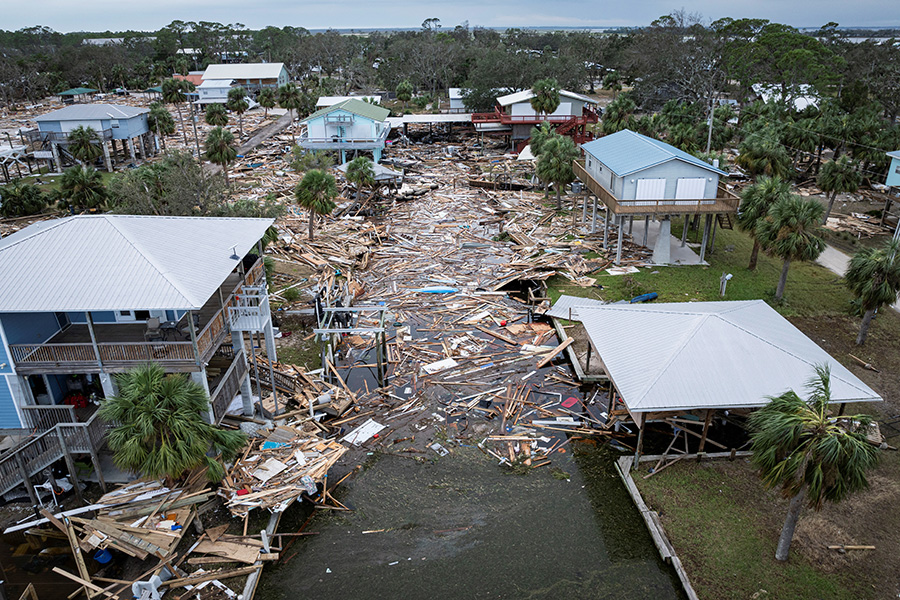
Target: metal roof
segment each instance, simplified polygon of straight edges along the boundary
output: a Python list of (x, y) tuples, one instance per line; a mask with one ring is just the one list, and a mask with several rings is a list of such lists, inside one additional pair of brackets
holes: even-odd
[(600, 300), (565, 295), (561, 295), (551, 308), (545, 314), (551, 317), (563, 319), (579, 320), (577, 310), (579, 308), (602, 306), (607, 303)]
[(660, 141), (626, 129), (584, 144), (580, 148), (604, 164), (617, 175), (621, 177), (673, 160), (681, 160), (723, 176), (728, 174), (693, 156), (675, 147)]
[(72, 121), (114, 119), (129, 119), (149, 112), (149, 109), (122, 105), (104, 104), (76, 104), (59, 109), (35, 118), (35, 122), (56, 121)]
[(36, 223), (0, 241), (0, 312), (43, 312), (170, 309), (199, 310), (233, 270), (240, 260), (253, 247), (274, 220), (270, 219), (112, 215), (84, 215)]
[(385, 121), (390, 113), (388, 109), (353, 98), (351, 98), (314, 112), (303, 120), (304, 123), (337, 110), (343, 110), (357, 115), (362, 117), (381, 122)]
[(380, 104), (382, 100), (382, 95), (361, 95), (359, 96), (322, 96), (317, 99), (316, 107), (319, 108), (332, 106), (342, 101), (354, 98), (364, 101), (374, 102), (376, 104)]
[(900, 150), (897, 151), (889, 152), (887, 154), (890, 158), (900, 159)]
[(202, 83), (198, 86), (195, 86), (199, 89), (207, 89), (211, 88), (218, 89), (224, 88), (231, 87), (234, 81), (233, 79), (204, 79)]
[(614, 304), (577, 309), (578, 315), (629, 411), (633, 413), (759, 407), (767, 403), (767, 398), (792, 389), (803, 397), (816, 365), (827, 364), (831, 369), (832, 402), (882, 401), (880, 396), (762, 300), (724, 302), (668, 303), (637, 305)]
[(59, 93), (58, 96), (72, 96), (88, 94), (97, 93), (99, 90), (89, 88), (79, 87), (77, 88), (72, 88)]
[[(536, 94), (530, 89), (508, 94), (497, 98), (497, 103), (502, 106), (507, 106), (518, 103), (530, 101)], [(566, 90), (559, 90), (559, 96), (568, 98), (591, 104), (597, 104), (597, 101), (585, 96)]]
[(279, 62), (277, 63), (247, 63), (225, 64), (212, 64), (207, 67), (202, 76), (203, 80), (214, 79), (277, 79), (284, 68), (284, 64)]

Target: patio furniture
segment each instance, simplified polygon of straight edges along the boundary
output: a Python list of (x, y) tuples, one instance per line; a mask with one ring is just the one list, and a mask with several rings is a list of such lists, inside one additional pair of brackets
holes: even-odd
[(178, 325), (177, 321), (165, 321), (160, 324), (160, 328), (163, 334), (165, 340), (169, 340), (171, 335), (175, 340), (174, 336), (178, 333)]
[(164, 341), (164, 334), (160, 326), (160, 319), (157, 317), (152, 317), (147, 320), (147, 328), (144, 333), (145, 341)]

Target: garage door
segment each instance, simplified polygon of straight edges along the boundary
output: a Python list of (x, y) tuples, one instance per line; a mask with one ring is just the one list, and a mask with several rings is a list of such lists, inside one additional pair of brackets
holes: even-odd
[(677, 180), (676, 193), (676, 200), (696, 200), (704, 197), (706, 185), (706, 178), (680, 178)]
[(641, 200), (658, 200), (663, 199), (665, 194), (666, 178), (660, 178), (658, 179), (639, 179), (637, 183), (635, 199), (636, 199), (635, 205), (651, 205), (656, 204), (653, 202), (641, 202)]

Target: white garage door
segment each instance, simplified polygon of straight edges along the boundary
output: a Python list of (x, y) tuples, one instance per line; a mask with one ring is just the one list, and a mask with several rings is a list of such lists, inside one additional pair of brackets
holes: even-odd
[(655, 202), (641, 202), (641, 200), (658, 200), (663, 199), (665, 194), (666, 178), (659, 178), (657, 179), (639, 179), (637, 183), (635, 199), (636, 199), (635, 205), (651, 205)]
[(705, 193), (706, 182), (706, 178), (680, 178), (677, 180), (676, 193), (676, 200), (695, 200), (703, 198)]

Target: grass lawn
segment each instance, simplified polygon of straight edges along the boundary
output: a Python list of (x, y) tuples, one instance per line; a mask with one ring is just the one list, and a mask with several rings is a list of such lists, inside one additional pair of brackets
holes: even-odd
[[(659, 512), (666, 531), (686, 569), (700, 598), (715, 600), (758, 598), (785, 599), (849, 599), (897, 597), (896, 577), (882, 577), (886, 573), (895, 573), (899, 563), (896, 553), (900, 516), (891, 507), (899, 489), (900, 456), (893, 452), (884, 455), (882, 465), (870, 476), (871, 489), (838, 505), (827, 505), (819, 514), (805, 509), (801, 517), (788, 562), (780, 563), (774, 559), (774, 550), (788, 503), (778, 493), (764, 490), (748, 461), (718, 461), (699, 464), (683, 461), (646, 480), (641, 476), (649, 470), (646, 462), (634, 478), (648, 505)], [(843, 555), (825, 547), (830, 544), (876, 545), (876, 551), (851, 551)]]
[[(774, 303), (774, 295), (782, 265), (781, 261), (760, 252), (757, 269), (753, 272), (747, 269), (752, 242), (749, 236), (736, 230), (721, 230), (717, 231), (715, 252), (706, 255), (709, 266), (676, 266), (644, 268), (632, 275), (609, 276), (603, 271), (592, 274), (601, 288), (586, 288), (574, 285), (564, 278), (558, 276), (548, 280), (549, 294), (554, 301), (562, 294), (596, 298), (614, 302), (650, 292), (657, 292), (660, 302), (766, 299), (785, 316), (807, 316), (824, 314), (847, 313), (852, 297), (838, 276), (814, 264), (804, 263), (793, 263), (790, 268), (783, 303)], [(730, 273), (734, 276), (728, 283), (725, 298), (719, 296), (720, 278), (723, 273)], [(680, 226), (673, 225), (673, 235), (680, 236)], [(689, 238), (696, 236), (698, 232), (691, 232)]]

